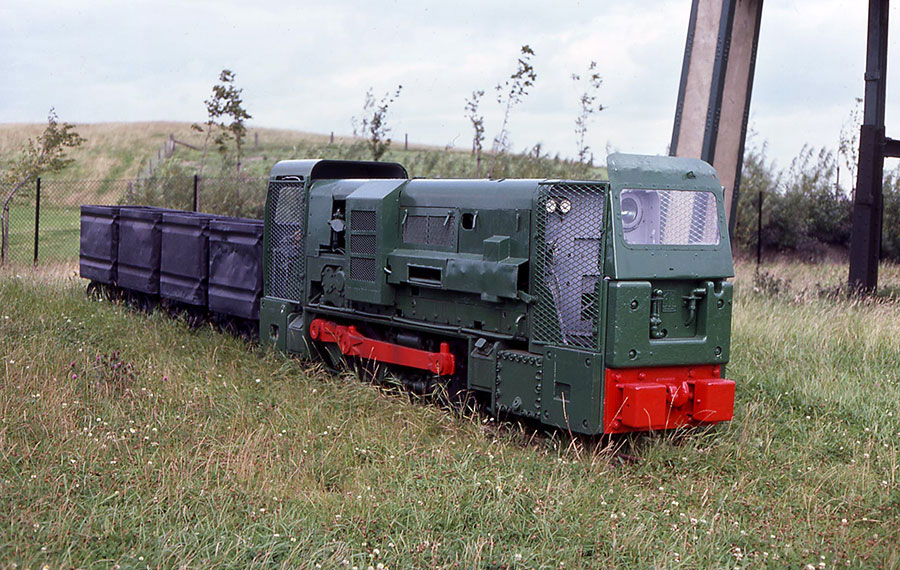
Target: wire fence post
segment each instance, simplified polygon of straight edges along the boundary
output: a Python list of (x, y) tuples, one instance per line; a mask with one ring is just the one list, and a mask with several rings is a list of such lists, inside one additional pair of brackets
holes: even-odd
[(199, 209), (199, 195), (198, 191), (199, 185), (199, 177), (196, 173), (193, 177), (193, 211), (198, 213)]
[(757, 253), (756, 270), (758, 274), (761, 265), (762, 243), (762, 212), (764, 195), (763, 191), (760, 190), (758, 200), (758, 216), (757, 239)]
[(35, 210), (34, 239), (33, 266), (37, 266), (38, 260), (39, 236), (40, 207), (41, 185), (41, 178), (37, 176), (36, 183)]

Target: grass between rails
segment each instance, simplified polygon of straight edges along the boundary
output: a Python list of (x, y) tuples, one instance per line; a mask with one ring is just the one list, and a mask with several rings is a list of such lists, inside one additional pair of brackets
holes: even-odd
[[(892, 567), (900, 566), (900, 453), (899, 304), (838, 301), (812, 295), (836, 270), (790, 265), (779, 269), (795, 276), (787, 291), (754, 293), (753, 267), (739, 266), (730, 375), (739, 384), (735, 421), (713, 429), (603, 441), (458, 415), (352, 379), (331, 376), (308, 364), (266, 352), (209, 328), (192, 330), (159, 314), (136, 314), (123, 307), (88, 299), (71, 268), (0, 274), (0, 560), (25, 566), (155, 568), (209, 565), (241, 567), (535, 568)], [(900, 283), (900, 270), (891, 266), (882, 271), (883, 283)], [(612, 446), (641, 460), (621, 465), (611, 454)]]

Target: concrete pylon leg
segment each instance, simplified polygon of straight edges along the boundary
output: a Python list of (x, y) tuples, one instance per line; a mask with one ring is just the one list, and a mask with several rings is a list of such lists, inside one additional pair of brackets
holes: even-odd
[(753, 82), (763, 0), (693, 0), (670, 152), (674, 156), (701, 158), (715, 166), (725, 190), (726, 210), (729, 215), (729, 224), (733, 229)]

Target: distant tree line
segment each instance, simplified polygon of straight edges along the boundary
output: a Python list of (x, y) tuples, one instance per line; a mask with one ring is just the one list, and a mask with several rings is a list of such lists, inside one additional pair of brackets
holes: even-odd
[[(745, 153), (735, 229), (732, 237), (733, 243), (739, 250), (754, 250), (757, 244), (758, 212), (761, 191), (763, 200), (761, 241), (763, 250), (795, 254), (813, 259), (820, 257), (830, 248), (848, 248), (850, 239), (852, 207), (852, 190), (845, 189), (839, 182), (839, 171), (850, 184), (855, 184), (855, 172), (852, 161), (855, 157), (855, 145), (849, 145), (835, 153), (829, 150), (806, 147), (785, 171), (767, 159), (765, 146), (749, 146)], [(900, 262), (900, 167), (884, 175), (883, 201), (882, 258)]]

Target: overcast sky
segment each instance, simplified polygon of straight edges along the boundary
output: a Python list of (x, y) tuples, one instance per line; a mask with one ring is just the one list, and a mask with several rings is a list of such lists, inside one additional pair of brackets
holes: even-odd
[[(470, 148), (472, 128), (464, 116), (465, 99), (475, 88), (488, 91), (483, 103), (488, 140), (498, 131), (502, 113), (492, 96), (492, 87), (514, 71), (519, 47), (528, 43), (534, 50), (537, 82), (530, 96), (512, 112), (510, 131), (513, 149), (522, 150), (540, 142), (547, 151), (573, 157), (576, 152), (574, 129), (579, 94), (570, 78), (595, 60), (604, 81), (598, 99), (607, 107), (589, 124), (588, 141), (601, 161), (607, 146), (628, 152), (665, 153), (670, 140), (691, 0), (496, 1), (486, 0), (441, 1), (407, 0), (257, 2), (235, 1), (4, 1), (0, 6), (0, 122), (41, 122), (54, 105), (61, 119), (75, 123), (160, 120), (203, 121), (204, 102), (222, 67), (235, 72), (254, 126), (288, 128), (321, 133), (351, 134), (351, 117), (360, 114), (365, 92), (371, 85), (379, 95), (401, 84), (404, 90), (389, 115), (395, 141), (408, 132), (411, 141)], [(866, 2), (862, 0), (767, 0), (764, 10), (751, 112), (751, 126), (782, 167), (806, 144), (836, 147), (840, 131), (864, 87)], [(888, 104), (887, 133), (900, 138), (900, 127), (893, 128), (900, 104)], [(898, 60), (896, 25), (890, 46), (889, 62)], [(888, 100), (900, 81), (899, 70), (889, 77)]]

